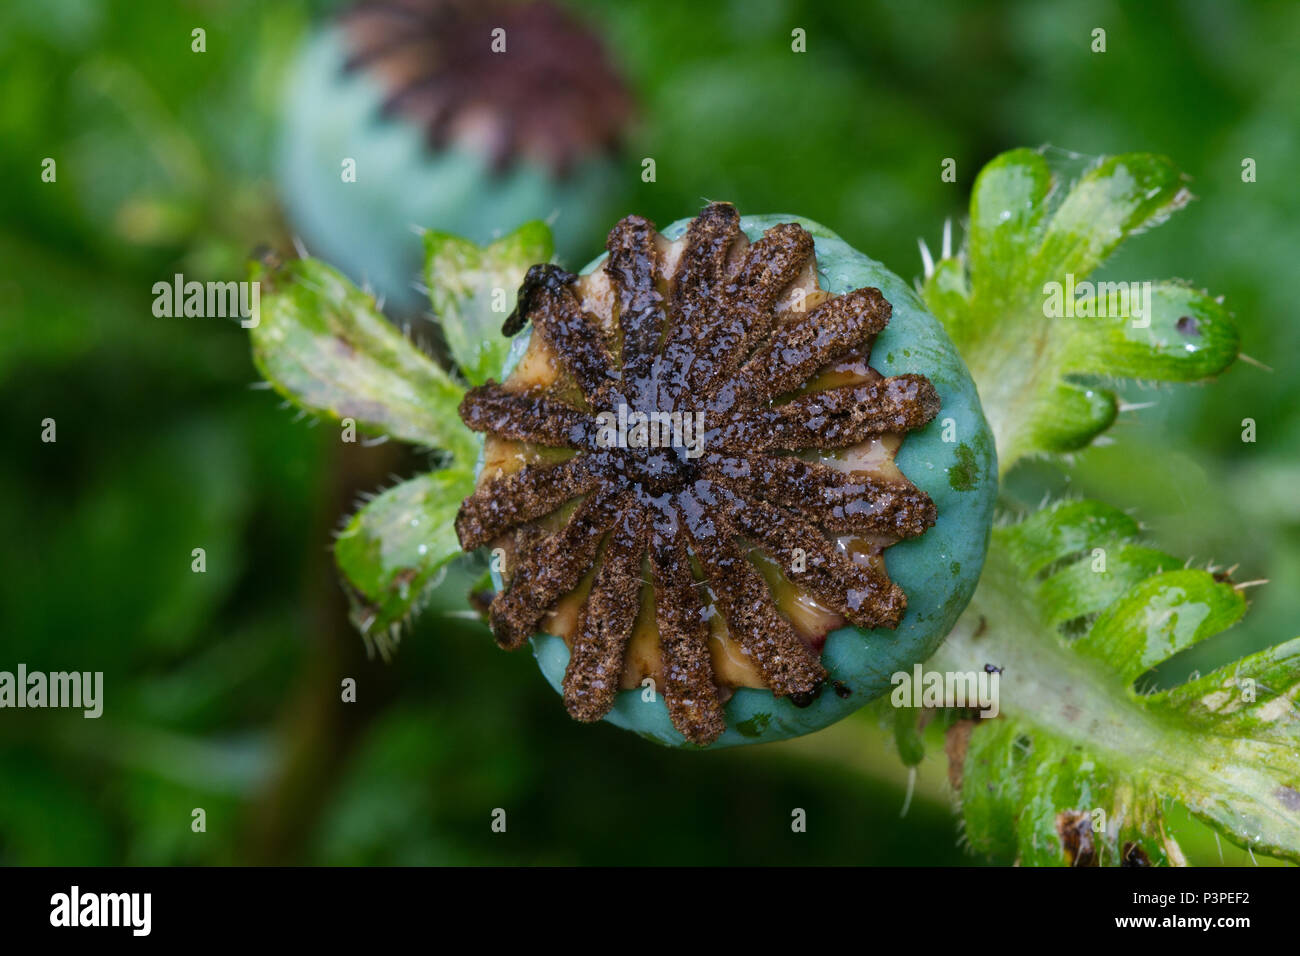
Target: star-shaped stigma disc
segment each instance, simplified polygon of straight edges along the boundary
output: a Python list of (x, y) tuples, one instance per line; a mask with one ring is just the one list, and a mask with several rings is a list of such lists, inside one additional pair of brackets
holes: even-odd
[(725, 730), (723, 704), (737, 686), (760, 686), (801, 706), (815, 699), (827, 675), (819, 657), (827, 632), (846, 623), (867, 629), (897, 627), (908, 599), (886, 574), (881, 552), (895, 541), (920, 535), (936, 521), (934, 503), (899, 472), (892, 459), (905, 433), (931, 422), (941, 403), (923, 375), (880, 376), (868, 364), (871, 342), (890, 320), (891, 306), (874, 287), (832, 296), (818, 287), (813, 236), (797, 224), (778, 225), (750, 244), (731, 205), (708, 206), (674, 243), (637, 215), (625, 218), (610, 232), (603, 268), (582, 277), (545, 264), (530, 269), (505, 332), (535, 326), (528, 349), (504, 384), (490, 382), (467, 393), (460, 412), (468, 427), (488, 434), (479, 488), (462, 504), (456, 526), (463, 548), (501, 547), (506, 585), (490, 604), (490, 624), (500, 645), (516, 649), (541, 630), (562, 636), (572, 649), (562, 688), (566, 707), (577, 720), (597, 721), (610, 711), (617, 693), (650, 678), (664, 696), (673, 725), (689, 740), (706, 746)]

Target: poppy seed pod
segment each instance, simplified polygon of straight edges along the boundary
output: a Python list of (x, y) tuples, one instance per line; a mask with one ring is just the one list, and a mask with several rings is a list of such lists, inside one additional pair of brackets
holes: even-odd
[(816, 223), (792, 216), (740, 216), (731, 205), (716, 203), (660, 232), (647, 220), (629, 215), (610, 231), (606, 254), (576, 275), (547, 264), (530, 269), (505, 332), (518, 335), (501, 379), (470, 390), (460, 408), (467, 426), (486, 435), (476, 490), (460, 508), (456, 530), (465, 549), (492, 548), (496, 589), (488, 617), (499, 645), (515, 649), (531, 641), (542, 669), (576, 720), (609, 720), (664, 744), (717, 747), (793, 737), (832, 723), (889, 689), (893, 674), (929, 657), (969, 601), (984, 561), (997, 485), (994, 444), (970, 376), (941, 326), (905, 282)]
[(413, 286), (421, 265), (421, 245), (414, 229), (436, 229), (483, 242), (529, 219), (550, 219), (561, 255), (605, 222), (605, 208), (616, 187), (615, 153), (632, 112), (631, 96), (594, 35), (553, 3), (482, 0), (371, 0), (355, 6), (308, 40), (290, 71), (276, 176), (290, 222), (311, 253), (329, 260), (400, 307), (421, 308), (425, 304)]

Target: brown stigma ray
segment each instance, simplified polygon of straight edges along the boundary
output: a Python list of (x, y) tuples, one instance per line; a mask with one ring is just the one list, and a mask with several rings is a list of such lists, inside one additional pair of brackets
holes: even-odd
[(526, 441), (550, 447), (579, 449), (589, 447), (592, 440), (590, 417), (580, 410), (543, 395), (528, 395), (510, 391), (495, 383), (469, 389), (459, 408), (462, 419), (472, 430), (491, 433), (518, 441)]
[(766, 500), (797, 510), (824, 531), (837, 534), (880, 535), (907, 538), (919, 536), (934, 523), (937, 514), (929, 497), (908, 483), (884, 480), (868, 475), (849, 473), (792, 457), (747, 455), (732, 456), (714, 454), (705, 458), (704, 475), (742, 489), (750, 495), (763, 495)]
[(698, 582), (693, 577), (686, 541), (676, 515), (671, 511), (656, 529), (651, 556), (656, 621), (663, 666), (665, 702), (673, 725), (689, 740), (700, 742), (713, 741), (725, 728), (721, 698), (714, 679), (709, 647), (709, 632)]
[(642, 582), (642, 560), (647, 551), (649, 522), (646, 512), (631, 508), (620, 515), (609, 537), (591, 590), (584, 604), (563, 683), (565, 706), (576, 720), (597, 721), (608, 712), (619, 689), (627, 643), (636, 619)]
[(934, 417), (939, 407), (938, 396), (930, 382), (921, 375), (907, 374), (867, 385), (847, 386), (802, 395), (782, 404), (755, 410), (747, 417), (731, 419), (711, 438), (710, 447), (728, 451), (763, 451), (796, 448), (840, 449), (859, 444), (872, 437), (892, 432), (906, 432), (922, 426)]
[[(933, 420), (940, 400), (929, 380), (913, 373), (884, 379), (867, 365), (871, 342), (890, 320), (890, 304), (872, 287), (832, 296), (817, 288), (813, 237), (797, 224), (782, 224), (750, 244), (731, 205), (713, 204), (691, 223), (681, 241), (669, 242), (645, 219), (630, 215), (609, 232), (605, 268), (583, 277), (546, 265), (530, 269), (506, 331), (536, 325), (530, 345), (506, 384), (489, 383), (468, 393), (460, 413), (469, 426), (488, 435), (480, 486), (463, 504), (456, 528), (465, 549), (497, 545), (507, 551), (506, 585), (490, 604), (490, 622), (500, 645), (513, 649), (543, 629), (564, 637), (572, 651), (562, 686), (566, 707), (577, 720), (598, 721), (612, 709), (618, 692), (652, 677), (675, 727), (690, 741), (706, 746), (724, 731), (723, 705), (737, 686), (762, 687), (803, 707), (815, 698), (827, 676), (819, 658), (827, 632), (847, 622), (865, 628), (895, 628), (906, 610), (907, 596), (886, 574), (881, 552), (896, 541), (923, 534), (936, 520), (934, 504), (892, 464), (903, 435)], [(637, 440), (614, 445), (600, 438), (606, 415), (618, 407), (664, 416)], [(667, 441), (671, 414), (703, 416), (699, 446)]]

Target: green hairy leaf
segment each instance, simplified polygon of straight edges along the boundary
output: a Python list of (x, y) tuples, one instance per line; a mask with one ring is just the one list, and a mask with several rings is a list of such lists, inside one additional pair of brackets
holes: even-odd
[(514, 295), (530, 265), (549, 261), (554, 251), (550, 229), (541, 221), (532, 221), (486, 247), (447, 233), (431, 231), (424, 234), (426, 260), (424, 277), (429, 289), (432, 308), (440, 320), (448, 348), (470, 384), (479, 385), (500, 371), (512, 341), (501, 334), (502, 325), (514, 305)]
[(965, 248), (928, 267), (922, 293), (928, 307), (945, 325), (973, 375), (996, 439), (1002, 472), (1026, 455), (1069, 452), (1086, 446), (1115, 420), (1120, 404), (1106, 383), (1119, 378), (1180, 382), (1199, 381), (1220, 373), (1237, 357), (1238, 335), (1229, 313), (1217, 299), (1178, 282), (1095, 280), (1089, 278), (1127, 237), (1161, 222), (1191, 199), (1181, 175), (1167, 158), (1145, 154), (1127, 154), (1103, 158), (1072, 183), (1065, 182), (1041, 151), (1019, 149), (998, 156), (979, 173), (974, 186)]
[(998, 717), (974, 720), (970, 711), (949, 711), (947, 750), (961, 800), (965, 834), (971, 848), (998, 861), (1036, 865), (1134, 865), (1183, 863), (1182, 853), (1163, 825), (1166, 803), (1176, 801), (1235, 843), (1274, 856), (1300, 861), (1300, 638), (1250, 656), (1171, 689), (1143, 694), (1153, 667), (1233, 625), (1246, 610), (1244, 595), (1226, 576), (1183, 567), (1182, 562), (1137, 543), (1138, 527), (1128, 515), (1094, 501), (1065, 501), (1016, 524), (995, 529), (983, 577), (971, 605), (927, 668), (948, 672), (984, 672), (986, 664), (1000, 668)]
[[(448, 451), (449, 467), (410, 479), (373, 498), (352, 517), (338, 537), (334, 552), (352, 607), (352, 621), (371, 646), (388, 655), (404, 625), (427, 602), (460, 552), (453, 521), (460, 503), (471, 491), (479, 444), (457, 415), (465, 386), (416, 347), (379, 312), (376, 301), (327, 264), (308, 258), (279, 263), (254, 262), (251, 278), (261, 284), (261, 316), (250, 330), (256, 367), (278, 392), (305, 411), (339, 420), (352, 418), (360, 430)], [(511, 344), (499, 331), (528, 266), (550, 259), (553, 243), (547, 225), (533, 221), (485, 248), (447, 233), (426, 232), (426, 282), (449, 349), (464, 378), (477, 385), (500, 367)]]
[(455, 513), (462, 499), (474, 490), (472, 469), (454, 467), (407, 480), (375, 497), (352, 517), (335, 543), (335, 559), (346, 580), (353, 609), (352, 621), (361, 633), (374, 641), (385, 656), (397, 641), (401, 626), (410, 615), (417, 613), (431, 591), (441, 583), (447, 564), (461, 552), (454, 528)]
[(351, 417), (362, 430), (450, 451), (457, 461), (472, 463), (477, 448), (456, 414), (464, 389), (380, 314), (372, 297), (358, 289), (334, 268), (308, 257), (273, 266), (254, 262), (251, 278), (261, 284), (261, 318), (251, 330), (254, 360), (261, 374), (284, 396), (305, 411), (341, 420)]

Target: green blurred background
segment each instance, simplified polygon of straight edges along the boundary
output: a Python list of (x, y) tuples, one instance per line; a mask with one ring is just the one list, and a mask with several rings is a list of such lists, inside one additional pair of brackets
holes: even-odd
[[(335, 4), (263, 0), (16, 0), (0, 7), (0, 395), (4, 408), (0, 487), (6, 542), (0, 562), (0, 669), (104, 671), (105, 716), (56, 711), (0, 711), (0, 864), (387, 863), (970, 863), (948, 800), (942, 756), (926, 758), (904, 818), (905, 776), (886, 734), (863, 714), (804, 740), (707, 755), (665, 751), (611, 727), (574, 725), (527, 655), (500, 653), (482, 626), (457, 614), (467, 577), (455, 575), (389, 665), (370, 661), (348, 623), (327, 546), (359, 491), (420, 470), (421, 456), (388, 446), (341, 445), (329, 428), (310, 428), (258, 389), (245, 335), (232, 321), (153, 317), (151, 285), (181, 270), (189, 279), (237, 279), (253, 247), (288, 242), (270, 171), (285, 70), (302, 38)], [(1300, 4), (1124, 3), (624, 0), (570, 5), (601, 32), (641, 102), (640, 122), (625, 152), (620, 208), (667, 223), (719, 198), (750, 212), (795, 212), (823, 222), (907, 278), (919, 274), (918, 236), (936, 248), (945, 218), (961, 223), (974, 173), (1002, 149), (1047, 143), (1088, 154), (1143, 150), (1167, 153), (1189, 174), (1198, 200), (1154, 233), (1129, 243), (1105, 272), (1128, 279), (1182, 277), (1224, 295), (1240, 321), (1244, 352), (1276, 371), (1240, 363), (1209, 388), (1127, 389), (1128, 400), (1158, 405), (1123, 417), (1109, 444), (1063, 467), (1036, 465), (1013, 475), (1011, 492), (1032, 503), (1045, 491), (1094, 494), (1140, 515), (1159, 545), (1203, 563), (1238, 564), (1237, 580), (1266, 579), (1245, 622), (1183, 665), (1200, 668), (1300, 633), (1300, 379), (1291, 373), (1300, 341), (1292, 279), (1300, 240), (1297, 133), (1300, 129)], [(1193, 862), (1219, 862), (1214, 837), (1182, 816), (1174, 827)], [(358, 678), (359, 702), (339, 703), (339, 680)], [(58, 159), (57, 183), (40, 181), (42, 158)], [(207, 29), (207, 53), (191, 53), (190, 30)], [(643, 156), (656, 157), (657, 182), (640, 181)], [(56, 419), (58, 443), (40, 442), (42, 419)], [(1089, 51), (1094, 27), (1107, 30), (1107, 53)], [(807, 31), (807, 54), (790, 52), (793, 28)], [(194, 547), (206, 548), (207, 573), (190, 572)], [(493, 809), (508, 811), (508, 833), (491, 832)], [(1257, 421), (1257, 443), (1241, 442), (1241, 419)], [(1242, 158), (1257, 161), (1258, 182), (1242, 183)], [(940, 181), (943, 158), (956, 159), (957, 183)], [(793, 809), (807, 810), (807, 833), (791, 833)], [(206, 809), (207, 832), (191, 832), (194, 807)], [(1251, 862), (1244, 852), (1223, 847), (1227, 863)]]

